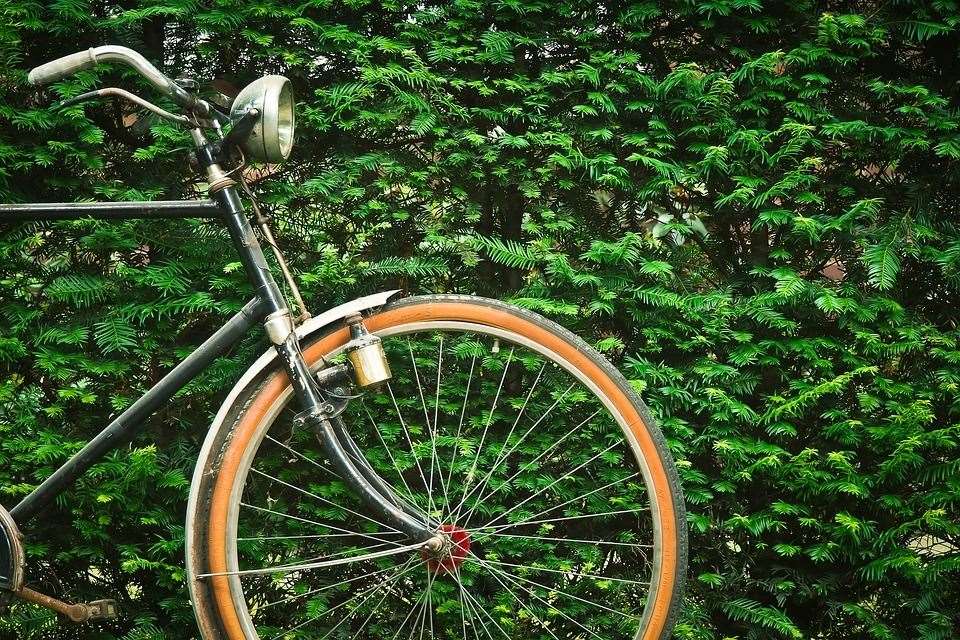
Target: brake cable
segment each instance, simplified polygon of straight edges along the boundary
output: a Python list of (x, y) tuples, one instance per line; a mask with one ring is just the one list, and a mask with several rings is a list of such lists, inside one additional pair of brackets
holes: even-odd
[[(236, 148), (242, 157), (237, 167), (230, 170), (226, 175), (233, 174), (250, 200), (256, 221), (266, 242), (270, 247), (276, 259), (296, 305), (301, 312), (294, 322), (299, 323), (312, 317), (286, 261), (276, 241), (269, 224), (269, 217), (264, 215), (258, 201), (243, 174), (246, 163), (246, 159), (239, 144), (234, 140), (239, 132), (234, 130), (238, 127), (246, 133), (261, 114), (253, 108), (238, 122), (234, 124), (234, 129), (224, 137), (220, 129), (218, 118), (213, 118), (214, 127), (225, 143), (224, 148)], [(192, 127), (199, 126), (196, 121), (188, 117), (172, 113), (128, 91), (113, 86), (83, 93), (60, 102), (57, 106), (61, 109), (93, 99), (111, 96), (122, 98), (134, 103), (166, 119)]]
[(257, 199), (250, 188), (241, 170), (245, 164), (245, 157), (240, 166), (235, 169), (237, 180), (248, 197), (257, 223), (266, 242), (270, 247), (277, 261), (281, 271), (297, 306), (301, 311), (300, 315), (294, 319), (296, 325), (312, 317), (302, 297), (300, 290), (276, 241), (269, 225), (270, 218), (264, 215)]
[(56, 106), (61, 109), (97, 98), (113, 96), (128, 100), (166, 119), (188, 126), (195, 126), (195, 122), (188, 117), (172, 113), (160, 107), (137, 95), (123, 89), (112, 87), (108, 87), (83, 93), (60, 102)]

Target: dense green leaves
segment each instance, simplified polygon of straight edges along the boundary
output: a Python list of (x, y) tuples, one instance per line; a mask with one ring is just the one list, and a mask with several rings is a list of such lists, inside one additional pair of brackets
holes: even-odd
[[(122, 105), (52, 111), (49, 102), (100, 85), (134, 86), (134, 76), (112, 67), (84, 73), (37, 94), (23, 85), (28, 67), (82, 47), (117, 41), (139, 49), (173, 75), (194, 74), (228, 91), (267, 71), (288, 74), (299, 92), (300, 133), (294, 159), (260, 189), (314, 308), (378, 288), (472, 292), (504, 298), (552, 316), (597, 344), (624, 369), (662, 422), (680, 462), (693, 531), (690, 596), (677, 635), (686, 638), (945, 638), (957, 635), (960, 570), (958, 434), (958, 173), (957, 6), (952, 2), (783, 3), (735, 0), (656, 2), (351, 3), (258, 1), (13, 2), (0, 7), (0, 196), (6, 201), (171, 198), (197, 193), (182, 152), (189, 140), (166, 125)], [(3, 501), (11, 504), (249, 296), (223, 233), (209, 223), (75, 223), (6, 228), (0, 244), (0, 337)], [(181, 564), (183, 483), (157, 481), (172, 471), (184, 479), (215, 402), (254, 351), (252, 343), (219, 364), (155, 419), (146, 438), (102, 465), (31, 532), (31, 580), (81, 598), (130, 593), (113, 637), (190, 636)], [(19, 607), (7, 623), (40, 630), (49, 618)], [(92, 631), (74, 628), (57, 637), (92, 637)]]

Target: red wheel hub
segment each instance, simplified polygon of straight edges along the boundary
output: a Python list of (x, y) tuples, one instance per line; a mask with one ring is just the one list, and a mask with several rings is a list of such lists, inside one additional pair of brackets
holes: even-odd
[(435, 573), (452, 573), (464, 562), (471, 545), (469, 533), (456, 525), (446, 524), (440, 527), (440, 531), (447, 539), (447, 543), (440, 552), (431, 552), (425, 549), (420, 553), (427, 562), (428, 568)]

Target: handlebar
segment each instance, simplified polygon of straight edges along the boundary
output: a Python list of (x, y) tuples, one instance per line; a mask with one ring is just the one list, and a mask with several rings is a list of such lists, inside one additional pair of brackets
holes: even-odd
[(212, 110), (206, 101), (200, 100), (178, 85), (137, 52), (126, 47), (111, 45), (106, 45), (71, 54), (41, 65), (31, 70), (28, 75), (28, 83), (35, 85), (45, 85), (62, 79), (83, 70), (91, 68), (101, 62), (120, 62), (133, 67), (160, 91), (181, 106), (192, 110), (203, 116), (209, 116)]

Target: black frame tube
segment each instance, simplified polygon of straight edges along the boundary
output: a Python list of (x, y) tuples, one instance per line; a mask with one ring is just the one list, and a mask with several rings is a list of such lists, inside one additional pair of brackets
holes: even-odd
[(77, 478), (102, 458), (105, 454), (127, 442), (143, 429), (149, 416), (172, 397), (215, 359), (241, 338), (255, 324), (263, 319), (261, 302), (258, 298), (248, 303), (222, 327), (212, 335), (102, 431), (85, 446), (10, 510), (11, 516), (21, 525), (36, 515)]
[(218, 218), (222, 216), (222, 211), (216, 202), (209, 200), (167, 201), (95, 202), (89, 203), (50, 203), (0, 204), (0, 222), (8, 222), (15, 223), (88, 218), (101, 219), (127, 219), (150, 218), (156, 219), (179, 218)]
[(378, 516), (416, 541), (425, 542), (434, 536), (434, 532), (428, 524), (409, 514), (402, 508), (383, 495), (378, 489), (357, 467), (350, 458), (348, 453), (337, 438), (333, 425), (319, 410), (300, 417), (314, 430), (327, 455), (329, 463), (352, 491)]
[[(255, 293), (255, 298), (65, 463), (9, 511), (17, 523), (27, 522), (47, 506), (75, 480), (110, 451), (127, 442), (144, 428), (147, 418), (246, 333), (254, 324), (263, 322), (273, 314), (289, 314), (289, 310), (273, 276), (233, 183), (228, 182), (212, 194), (213, 200), (103, 203), (38, 203), (0, 206), (0, 222), (27, 222), (47, 220), (91, 218), (110, 219), (146, 218), (221, 218), (225, 223)], [(424, 541), (435, 535), (430, 522), (424, 522), (396, 497), (392, 490), (371, 468), (338, 418), (335, 428), (324, 411), (328, 405), (302, 354), (297, 336), (292, 329), (284, 340), (277, 339), (274, 344), (303, 412), (304, 421), (314, 428), (332, 464), (367, 506), (415, 540)], [(203, 166), (216, 163), (212, 145), (204, 144), (196, 155)]]
[[(395, 490), (378, 475), (350, 434), (340, 415), (329, 420), (333, 428), (333, 433), (336, 440), (362, 476), (378, 493), (407, 514), (417, 520), (423, 515), (410, 508), (408, 504), (398, 496)], [(428, 524), (439, 527), (441, 523), (436, 522), (427, 514)]]

